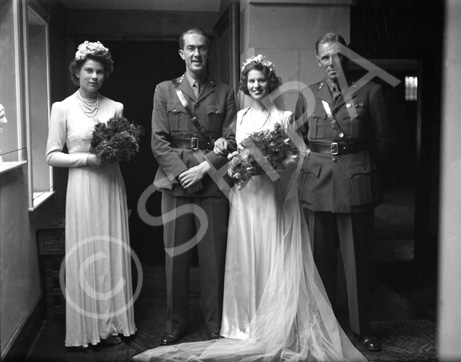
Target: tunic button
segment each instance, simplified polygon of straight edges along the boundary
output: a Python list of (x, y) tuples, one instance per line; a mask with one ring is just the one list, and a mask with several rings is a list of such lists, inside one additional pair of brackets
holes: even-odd
[(198, 101), (195, 105), (195, 107), (198, 107), (199, 106), (199, 102)]
[(337, 161), (337, 158), (336, 157), (332, 157), (332, 161), (335, 162)]

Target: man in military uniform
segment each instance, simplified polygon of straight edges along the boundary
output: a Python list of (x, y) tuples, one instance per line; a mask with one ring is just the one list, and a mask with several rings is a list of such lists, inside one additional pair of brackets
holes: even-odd
[(202, 29), (194, 28), (186, 31), (179, 38), (179, 54), (186, 64), (186, 72), (179, 78), (158, 84), (155, 91), (152, 121), (152, 151), (159, 165), (154, 184), (162, 193), (162, 213), (164, 225), (164, 238), (165, 248), (173, 252), (166, 255), (167, 303), (166, 330), (160, 341), (162, 345), (175, 344), (187, 333), (190, 259), (191, 247), (187, 244), (192, 240), (197, 240), (200, 269), (201, 294), (206, 325), (209, 340), (219, 338), (221, 322), (226, 243), (229, 208), (228, 201), (216, 183), (216, 178), (210, 177), (210, 172), (227, 166), (226, 150), (235, 148), (235, 124), (236, 108), (233, 90), (227, 85), (215, 82), (208, 78), (206, 68), (209, 51), (209, 39)]
[[(370, 81), (359, 86), (347, 80), (347, 59), (341, 52), (341, 46), (347, 45), (340, 35), (328, 33), (317, 41), (316, 46), (318, 64), (327, 76), (323, 80), (310, 86), (315, 99), (315, 105), (304, 126), (310, 151), (303, 165), (304, 180), (301, 197), (309, 227), (315, 262), (333, 307), (336, 303), (337, 281), (337, 254), (340, 249), (344, 266), (347, 289), (350, 327), (359, 337), (361, 345), (369, 351), (380, 351), (381, 347), (379, 340), (371, 334), (368, 312), (367, 261), (367, 251), (372, 242), (374, 207), (382, 202), (382, 195), (378, 185), (376, 164), (388, 152), (388, 123), (384, 101), (380, 86)], [(306, 107), (298, 101), (297, 114), (304, 113)]]

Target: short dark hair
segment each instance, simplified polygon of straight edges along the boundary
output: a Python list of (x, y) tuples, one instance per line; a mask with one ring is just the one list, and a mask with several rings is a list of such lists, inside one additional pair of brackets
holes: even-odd
[(79, 72), (84, 63), (89, 59), (99, 62), (103, 65), (104, 71), (104, 78), (105, 80), (113, 73), (114, 69), (114, 63), (111, 57), (111, 53), (107, 50), (106, 52), (100, 52), (91, 54), (87, 54), (84, 59), (78, 59), (74, 58), (69, 65), (70, 78), (73, 83), (78, 86), (79, 84), (79, 80), (76, 76), (75, 73)]
[(315, 46), (317, 56), (319, 52), (319, 46), (326, 43), (333, 43), (337, 42), (345, 46), (347, 46), (347, 45), (344, 39), (340, 34), (334, 33), (327, 33), (316, 41)]
[(196, 27), (195, 28), (191, 28), (187, 30), (180, 34), (180, 36), (178, 38), (179, 49), (183, 49), (184, 47), (184, 36), (188, 34), (198, 34), (204, 36), (206, 40), (206, 44), (209, 48), (211, 43), (211, 42), (210, 38), (202, 28)]
[(279, 87), (282, 83), (282, 79), (276, 75), (275, 70), (271, 69), (267, 66), (262, 64), (259, 62), (251, 62), (244, 67), (241, 72), (239, 89), (243, 91), (245, 95), (249, 95), (248, 86), (247, 87), (248, 77), (248, 73), (252, 70), (256, 70), (260, 71), (267, 77), (269, 84), (269, 92), (271, 92)]

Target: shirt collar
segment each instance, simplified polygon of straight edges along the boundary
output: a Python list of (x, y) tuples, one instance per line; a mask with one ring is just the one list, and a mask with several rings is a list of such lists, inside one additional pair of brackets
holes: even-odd
[[(191, 88), (192, 88), (194, 84), (196, 81), (196, 80), (186, 73), (187, 74), (185, 74), (188, 81), (191, 86)], [(204, 83), (205, 77), (202, 78), (198, 80), (197, 80), (200, 85), (203, 85)]]
[(326, 78), (326, 83), (330, 91), (333, 92), (335, 86), (336, 88), (337, 86), (338, 91), (340, 89), (339, 84), (335, 84), (334, 81), (327, 77)]

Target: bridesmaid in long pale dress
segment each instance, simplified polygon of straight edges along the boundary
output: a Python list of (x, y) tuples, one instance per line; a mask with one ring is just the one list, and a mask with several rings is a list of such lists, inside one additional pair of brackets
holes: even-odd
[[(128, 336), (135, 334), (131, 272), (131, 259), (128, 228), (128, 213), (125, 187), (118, 163), (104, 164), (98, 156), (89, 152), (92, 133), (97, 122), (104, 122), (116, 115), (122, 116), (123, 104), (106, 98), (98, 92), (104, 81), (113, 71), (113, 63), (110, 52), (99, 42), (85, 42), (79, 46), (75, 56), (69, 67), (71, 79), (79, 88), (75, 93), (62, 101), (53, 103), (46, 155), (48, 165), (69, 168), (66, 202), (66, 216), (65, 233), (66, 239), (65, 278), (66, 315), (66, 328), (65, 347), (87, 347), (102, 342), (111, 345), (121, 343), (119, 335)], [(63, 151), (65, 144), (69, 152)]]

